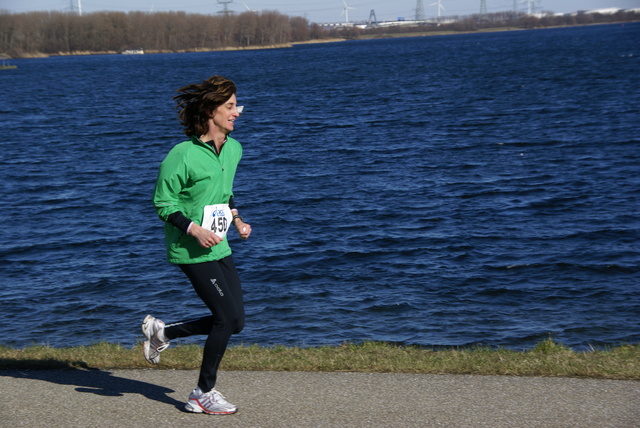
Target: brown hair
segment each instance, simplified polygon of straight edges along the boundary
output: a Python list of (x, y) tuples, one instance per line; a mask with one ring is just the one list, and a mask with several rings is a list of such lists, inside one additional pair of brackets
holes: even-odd
[(208, 132), (208, 121), (217, 107), (223, 104), (231, 98), (236, 92), (236, 86), (234, 82), (221, 76), (215, 75), (200, 83), (188, 85), (176, 90), (180, 94), (173, 97), (177, 102), (178, 116), (187, 136), (200, 136)]

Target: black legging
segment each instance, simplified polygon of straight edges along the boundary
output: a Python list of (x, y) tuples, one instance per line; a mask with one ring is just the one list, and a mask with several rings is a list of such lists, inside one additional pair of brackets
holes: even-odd
[(232, 257), (228, 256), (222, 260), (193, 264), (178, 265), (190, 280), (197, 294), (212, 312), (211, 316), (169, 324), (165, 324), (165, 335), (168, 340), (195, 335), (208, 335), (204, 348), (203, 358), (198, 382), (198, 386), (204, 392), (208, 392), (215, 387), (218, 367), (224, 355), (230, 336), (240, 332), (244, 327), (244, 309), (241, 284)]

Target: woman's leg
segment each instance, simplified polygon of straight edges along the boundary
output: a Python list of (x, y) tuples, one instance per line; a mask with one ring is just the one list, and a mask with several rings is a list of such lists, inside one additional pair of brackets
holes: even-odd
[(168, 340), (199, 334), (208, 334), (204, 347), (203, 358), (198, 385), (203, 392), (207, 392), (215, 387), (218, 367), (224, 355), (230, 336), (241, 331), (244, 326), (244, 308), (240, 281), (231, 256), (218, 261), (179, 266), (190, 280), (197, 294), (211, 311), (212, 315), (198, 319), (165, 325), (164, 333)]

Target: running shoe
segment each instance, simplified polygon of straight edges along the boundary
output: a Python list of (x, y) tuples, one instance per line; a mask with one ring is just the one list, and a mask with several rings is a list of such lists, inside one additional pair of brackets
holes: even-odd
[(234, 405), (226, 401), (226, 400), (218, 391), (214, 389), (207, 393), (203, 393), (200, 388), (195, 388), (191, 393), (185, 407), (187, 411), (195, 413), (203, 413), (215, 415), (225, 415), (237, 412), (238, 408)]
[(157, 319), (150, 315), (147, 315), (144, 319), (142, 325), (142, 331), (147, 339), (143, 344), (143, 351), (145, 359), (152, 364), (158, 364), (160, 360), (160, 353), (168, 347), (170, 342), (160, 338), (165, 338), (164, 333), (165, 323)]

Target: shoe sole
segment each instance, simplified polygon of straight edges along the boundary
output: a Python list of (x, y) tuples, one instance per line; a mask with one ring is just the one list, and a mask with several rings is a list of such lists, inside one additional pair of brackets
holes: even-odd
[(142, 325), (142, 331), (145, 336), (147, 340), (151, 340), (150, 328), (152, 323), (155, 318), (150, 315), (147, 315), (144, 319)]
[(146, 361), (151, 364), (158, 364), (159, 362), (159, 355), (155, 358), (151, 358), (150, 355), (150, 342), (146, 341), (143, 344), (143, 354)]
[(144, 319), (142, 325), (142, 331), (147, 340), (143, 344), (143, 354), (146, 361), (151, 364), (159, 364), (159, 355), (156, 356), (156, 358), (150, 358), (150, 344), (151, 336), (150, 332), (151, 326), (155, 318), (149, 314)]
[(189, 412), (196, 413), (201, 413), (213, 415), (226, 415), (235, 414), (238, 410), (237, 406), (233, 411), (219, 412), (214, 412), (208, 411), (199, 406), (195, 406), (190, 403), (186, 403), (185, 406), (185, 410)]

